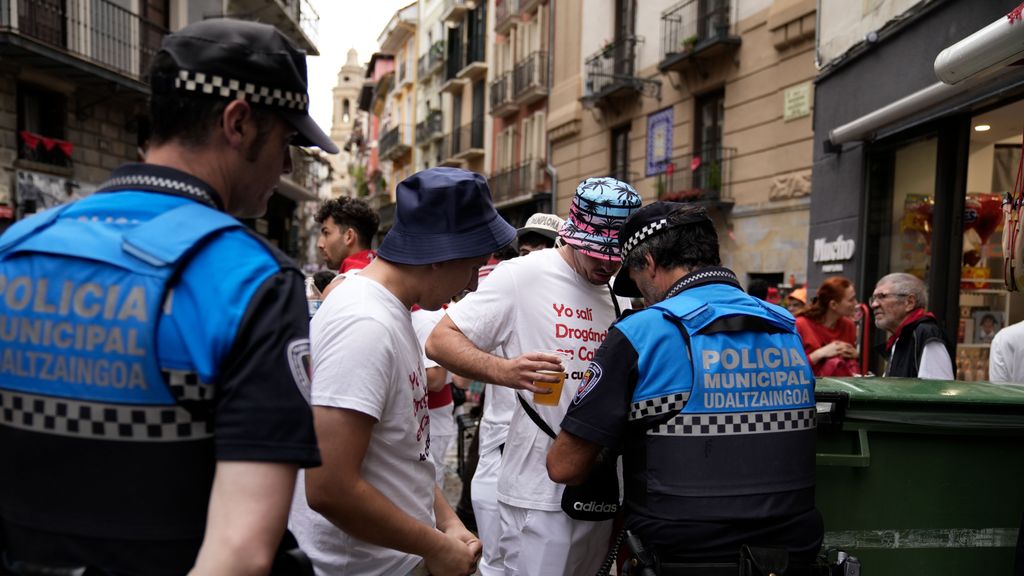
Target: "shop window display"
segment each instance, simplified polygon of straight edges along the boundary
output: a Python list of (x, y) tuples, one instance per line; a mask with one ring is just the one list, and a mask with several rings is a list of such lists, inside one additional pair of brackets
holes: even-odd
[(994, 335), (1006, 325), (1024, 319), (1024, 308), (1019, 301), (1021, 296), (1006, 292), (1003, 276), (1002, 229), (1002, 202), (1004, 194), (1012, 191), (1021, 154), (1021, 126), (1018, 120), (1024, 112), (1024, 103), (1018, 102), (972, 117), (963, 223), (963, 249), (959, 305), (960, 322), (956, 336), (957, 348), (956, 366), (958, 380), (987, 380), (989, 348)]

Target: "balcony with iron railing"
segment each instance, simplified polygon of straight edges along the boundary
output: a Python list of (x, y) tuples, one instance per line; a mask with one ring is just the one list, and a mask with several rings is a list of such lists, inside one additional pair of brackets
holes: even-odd
[(444, 62), (445, 44), (443, 40), (435, 41), (428, 49), (427, 52), (419, 57), (418, 62), (418, 73), (420, 81), (424, 81), (429, 78), (435, 73), (442, 68)]
[(694, 66), (701, 66), (703, 62), (735, 52), (741, 44), (741, 37), (731, 34), (730, 15), (730, 3), (726, 0), (687, 0), (661, 13), (661, 47), (663, 57), (658, 66), (661, 71), (683, 71)]
[(704, 147), (697, 153), (686, 154), (673, 158), (671, 163), (665, 163), (663, 172), (657, 176), (656, 186), (659, 191), (659, 199), (668, 201), (701, 202), (718, 205), (732, 205), (732, 172), (733, 160), (736, 154), (736, 149), (712, 145)]
[(543, 160), (529, 159), (517, 165), (501, 170), (492, 176), (489, 180), (493, 201), (498, 206), (512, 204), (531, 198), (535, 192), (541, 191), (544, 185)]
[(442, 138), (438, 147), (438, 160), (437, 164), (440, 166), (455, 167), (462, 167), (462, 160), (456, 156), (457, 152), (453, 146), (457, 138), (457, 132), (445, 133)]
[[(319, 42), (319, 15), (309, 0), (301, 0), (299, 12), (299, 26), (302, 31), (310, 41), (315, 48)], [(313, 55), (319, 55), (318, 48)]]
[(443, 116), (441, 110), (431, 110), (425, 119), (417, 124), (416, 129), (416, 141), (418, 146), (425, 146), (443, 136), (442, 128), (443, 124)]
[(499, 34), (505, 34), (514, 27), (519, 16), (520, 10), (520, 0), (495, 0), (495, 20), (494, 31)]
[(317, 47), (320, 17), (309, 0), (223, 0), (215, 3), (225, 14), (236, 18), (251, 19), (275, 26), (310, 55), (320, 55)]
[(536, 51), (515, 66), (514, 75), (514, 100), (519, 105), (528, 105), (540, 100), (547, 96), (549, 91), (548, 80), (548, 54), (544, 51)]
[(653, 81), (639, 78), (636, 74), (636, 64), (638, 48), (641, 39), (637, 37), (626, 37), (607, 44), (598, 51), (587, 58), (585, 62), (585, 93), (583, 99), (584, 105), (595, 105), (599, 107), (611, 106), (644, 93), (648, 86), (658, 86), (659, 90), (661, 85)]
[(461, 160), (470, 160), (484, 156), (485, 151), (484, 148), (484, 122), (483, 118), (479, 118), (461, 126), (459, 129), (452, 132), (451, 145), (452, 156)]
[(510, 199), (519, 196), (523, 193), (523, 188), (520, 177), (520, 170), (518, 166), (512, 166), (501, 170), (493, 175), (489, 180), (489, 186), (494, 204), (501, 204), (506, 202)]
[(468, 81), (458, 75), (465, 64), (465, 55), (464, 43), (460, 41), (454, 41), (446, 44), (445, 53), (443, 81), (440, 91), (453, 93), (461, 90), (463, 85)]
[(380, 139), (378, 145), (380, 157), (385, 160), (399, 160), (410, 152), (412, 144), (408, 126), (400, 124), (386, 131)]
[(502, 74), (489, 85), (490, 99), (490, 108), (489, 112), (492, 116), (501, 117), (505, 117), (517, 111), (518, 107), (513, 100), (512, 83), (513, 85), (512, 73), (508, 72)]
[(456, 77), (467, 80), (474, 80), (486, 75), (487, 70), (486, 57), (486, 45), (484, 36), (479, 36), (466, 43), (461, 65), (456, 73)]
[(54, 73), (65, 76), (80, 75), (82, 71), (131, 87), (141, 92), (149, 91), (145, 85), (148, 68), (168, 31), (107, 0), (69, 0), (61, 2), (50, 0), (0, 0), (0, 33), (12, 34), (23, 41), (0, 44), (0, 59), (15, 60), (22, 57), (45, 58)]
[(442, 10), (442, 20), (446, 23), (454, 25), (461, 22), (467, 12), (475, 8), (477, 3), (475, 0), (444, 0), (444, 6)]
[(316, 197), (321, 187), (325, 185), (330, 179), (330, 163), (317, 153), (293, 146), (290, 151), (292, 164), (292, 169), (290, 173), (282, 178), (290, 182), (311, 196)]

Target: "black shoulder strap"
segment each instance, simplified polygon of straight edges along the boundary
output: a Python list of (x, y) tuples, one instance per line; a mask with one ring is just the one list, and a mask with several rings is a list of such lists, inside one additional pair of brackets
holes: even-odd
[[(615, 316), (616, 320), (621, 317), (622, 313), (619, 303), (610, 283), (606, 285), (609, 291), (612, 302), (615, 312)], [(622, 273), (622, 271), (619, 272)]]
[(546, 434), (553, 439), (555, 439), (556, 435), (549, 425), (544, 421), (522, 396), (522, 395), (516, 392), (516, 396), (525, 411), (532, 421)]

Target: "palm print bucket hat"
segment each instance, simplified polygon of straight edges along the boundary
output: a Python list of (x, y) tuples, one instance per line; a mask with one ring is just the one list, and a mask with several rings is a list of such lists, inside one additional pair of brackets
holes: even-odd
[(568, 217), (560, 231), (562, 240), (586, 255), (603, 260), (620, 261), (620, 245), (618, 241), (618, 235), (626, 219), (641, 206), (641, 198), (631, 185), (610, 177), (587, 178), (578, 185)]

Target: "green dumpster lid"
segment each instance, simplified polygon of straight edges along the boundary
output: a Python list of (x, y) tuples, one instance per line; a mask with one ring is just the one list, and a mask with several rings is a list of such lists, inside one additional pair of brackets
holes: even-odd
[(988, 382), (947, 381), (900, 378), (817, 378), (815, 392), (844, 392), (848, 394), (852, 403), (873, 401), (940, 404), (1024, 405), (1024, 385), (1012, 384), (995, 384)]
[[(981, 382), (946, 381), (890, 378), (821, 378), (816, 381), (815, 391), (818, 405), (819, 420), (840, 408), (841, 415), (832, 415), (842, 421), (883, 422), (918, 426), (930, 426), (936, 429), (994, 429), (1024, 431), (1024, 385), (1010, 385)], [(847, 399), (836, 402), (836, 396)]]

